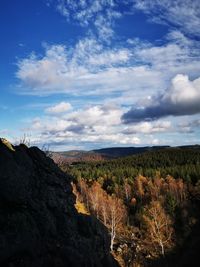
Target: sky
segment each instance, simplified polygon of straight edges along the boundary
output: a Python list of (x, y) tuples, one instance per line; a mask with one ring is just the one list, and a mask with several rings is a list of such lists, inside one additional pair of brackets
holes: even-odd
[(48, 146), (52, 150), (58, 151), (80, 149), (90, 150), (96, 148), (123, 146), (143, 146), (166, 145), (174, 146), (196, 144), (200, 143), (200, 1), (198, 0), (40, 0), (0, 0), (0, 34), (1, 38), (0, 47), (0, 136), (8, 139), (15, 144), (20, 142), (24, 137), (34, 145), (41, 147)]

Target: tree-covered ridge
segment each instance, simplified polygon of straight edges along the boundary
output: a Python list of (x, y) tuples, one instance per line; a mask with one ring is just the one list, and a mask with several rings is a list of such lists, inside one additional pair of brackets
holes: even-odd
[(71, 174), (76, 177), (82, 177), (90, 180), (97, 179), (101, 176), (110, 180), (110, 183), (122, 184), (124, 177), (131, 180), (140, 174), (149, 177), (154, 177), (156, 173), (160, 173), (164, 177), (169, 174), (176, 178), (181, 178), (186, 181), (190, 181), (194, 183), (200, 178), (200, 150), (199, 146), (192, 148), (170, 148), (158, 151), (152, 151), (143, 153), (136, 155), (116, 159), (108, 161), (90, 162), (85, 162), (73, 164), (69, 167)]

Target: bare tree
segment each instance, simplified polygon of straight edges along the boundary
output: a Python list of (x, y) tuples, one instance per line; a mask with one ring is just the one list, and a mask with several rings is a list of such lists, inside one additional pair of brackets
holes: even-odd
[(31, 145), (31, 135), (29, 134), (24, 133), (22, 137), (20, 139), (18, 143), (20, 144), (24, 144), (25, 146), (30, 147)]

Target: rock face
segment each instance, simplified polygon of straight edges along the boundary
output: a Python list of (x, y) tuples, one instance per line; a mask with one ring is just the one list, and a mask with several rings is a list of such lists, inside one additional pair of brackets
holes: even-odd
[(105, 227), (92, 217), (78, 214), (74, 206), (75, 200), (70, 183), (70, 177), (66, 176), (45, 154), (36, 147), (28, 148), (24, 145), (11, 147), (4, 143), (5, 140), (0, 139), (0, 266), (11, 267), (99, 267), (111, 267), (118, 266), (112, 257), (109, 252), (109, 238)]

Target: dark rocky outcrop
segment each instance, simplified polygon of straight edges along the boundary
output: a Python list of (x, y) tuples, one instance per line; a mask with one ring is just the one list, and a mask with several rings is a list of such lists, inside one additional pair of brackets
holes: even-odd
[(54, 164), (52, 160), (36, 147), (28, 148), (24, 145), (13, 147), (0, 138), (0, 266), (11, 267), (89, 267), (118, 266), (112, 257), (109, 252), (109, 238), (105, 227), (92, 217), (78, 214), (74, 206), (75, 200), (70, 183), (70, 177), (68, 177)]

